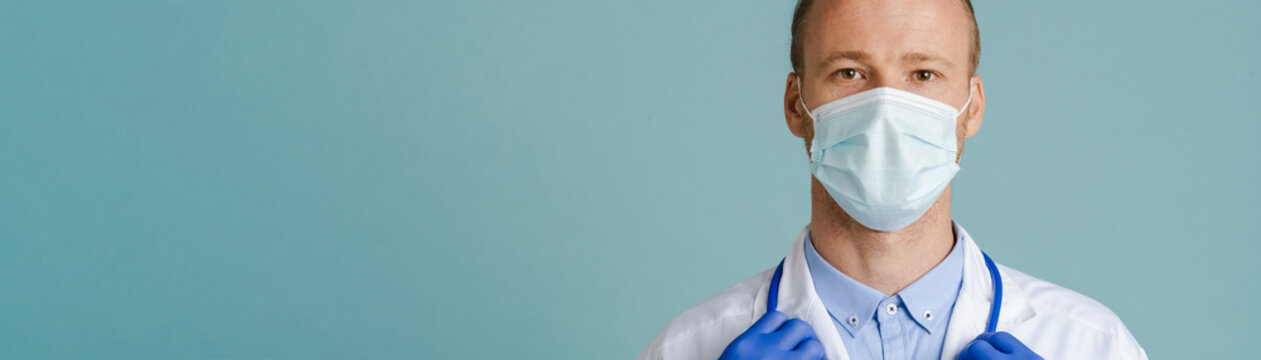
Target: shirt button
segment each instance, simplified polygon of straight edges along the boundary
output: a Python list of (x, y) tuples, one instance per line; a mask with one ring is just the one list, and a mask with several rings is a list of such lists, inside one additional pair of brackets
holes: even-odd
[(898, 308), (896, 304), (891, 303), (886, 306), (886, 309), (887, 313), (892, 314), (896, 314)]
[(859, 319), (858, 320), (857, 316), (851, 315), (848, 319), (849, 324), (852, 326), (857, 326)]
[(933, 318), (931, 311), (925, 311), (923, 316), (926, 320), (931, 321)]

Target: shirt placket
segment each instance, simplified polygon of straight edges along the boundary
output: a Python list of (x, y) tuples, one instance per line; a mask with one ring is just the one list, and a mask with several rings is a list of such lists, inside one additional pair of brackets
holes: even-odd
[(881, 347), (883, 355), (882, 358), (886, 360), (897, 359), (908, 359), (906, 347), (902, 338), (904, 329), (902, 322), (898, 321), (898, 318), (905, 310), (895, 296), (881, 302), (879, 307), (876, 312), (876, 317), (880, 338)]

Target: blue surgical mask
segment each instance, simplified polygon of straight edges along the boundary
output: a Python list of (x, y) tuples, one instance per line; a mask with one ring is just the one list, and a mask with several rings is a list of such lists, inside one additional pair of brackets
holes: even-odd
[(827, 103), (811, 111), (800, 97), (799, 81), (799, 99), (814, 123), (814, 135), (810, 148), (810, 171), (845, 212), (864, 226), (878, 231), (895, 231), (905, 228), (923, 215), (942, 193), (959, 169), (955, 161), (957, 149), (956, 120), (970, 102), (972, 93), (960, 111), (949, 105), (914, 93), (887, 87), (871, 89)]

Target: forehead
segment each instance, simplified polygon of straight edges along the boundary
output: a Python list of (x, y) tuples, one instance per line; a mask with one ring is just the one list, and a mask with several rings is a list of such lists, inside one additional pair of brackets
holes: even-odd
[(829, 54), (840, 52), (862, 52), (867, 54), (876, 62), (897, 60), (907, 54), (918, 53), (944, 57), (957, 67), (967, 64), (970, 51), (971, 25), (967, 12), (960, 0), (818, 0), (806, 15), (802, 31), (803, 40), (802, 55), (807, 67), (817, 66)]

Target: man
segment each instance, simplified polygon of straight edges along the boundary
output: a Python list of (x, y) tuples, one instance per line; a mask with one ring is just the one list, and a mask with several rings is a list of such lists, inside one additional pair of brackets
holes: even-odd
[(641, 353), (640, 359), (789, 358), (871, 359), (1011, 359), (1044, 357), (1050, 359), (1146, 359), (1146, 354), (1117, 316), (1103, 305), (1077, 293), (1006, 267), (993, 265), (950, 214), (950, 182), (957, 170), (965, 139), (977, 134), (987, 104), (981, 78), (975, 74), (979, 56), (979, 36), (970, 0), (799, 0), (792, 24), (791, 59), (794, 73), (788, 75), (783, 103), (789, 131), (805, 140), (810, 159), (812, 204), (811, 221), (794, 242), (781, 266), (739, 283), (675, 317)]

